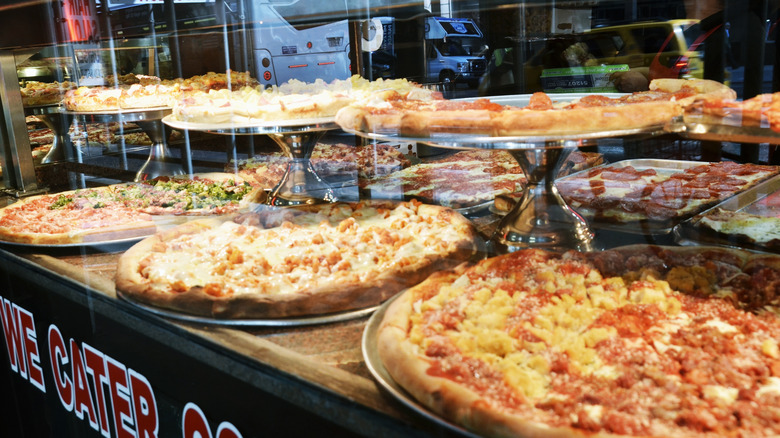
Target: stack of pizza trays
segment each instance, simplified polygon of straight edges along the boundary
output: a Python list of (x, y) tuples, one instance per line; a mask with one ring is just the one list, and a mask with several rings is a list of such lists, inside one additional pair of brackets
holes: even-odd
[(729, 162), (707, 163), (688, 161), (648, 159), (622, 161), (597, 167), (556, 180), (556, 186), (566, 202), (594, 226), (624, 232), (648, 234), (668, 234), (680, 222), (700, 212), (777, 174), (780, 168), (773, 166)]
[(462, 432), (488, 437), (530, 436), (549, 437), (694, 437), (709, 438), (729, 436), (777, 437), (780, 429), (780, 256), (716, 247), (673, 247), (634, 245), (604, 251), (555, 253), (537, 249), (527, 249), (446, 270), (407, 290), (379, 309), (369, 320), (362, 340), (364, 359), (373, 376), (394, 397), (421, 414)]
[(674, 228), (675, 239), (680, 243), (707, 244), (750, 249), (754, 250), (780, 253), (780, 177), (774, 177), (682, 222)]

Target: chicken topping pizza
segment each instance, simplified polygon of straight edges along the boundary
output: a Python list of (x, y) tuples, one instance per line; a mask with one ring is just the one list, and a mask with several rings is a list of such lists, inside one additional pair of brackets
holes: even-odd
[(124, 295), (141, 302), (194, 315), (222, 318), (273, 318), (331, 313), (376, 305), (403, 289), (421, 281), (431, 273), (461, 263), (475, 253), (476, 233), (470, 222), (452, 210), (413, 202), (399, 204), (381, 203), (333, 204), (241, 214), (231, 219), (195, 221), (157, 234), (135, 245), (120, 257), (116, 278), (117, 290)]
[(594, 253), (552, 253), (531, 248), (436, 274), (400, 295), (387, 309), (377, 331), (377, 351), (390, 376), (424, 406), (450, 421), (487, 437), (770, 437), (780, 433), (780, 258), (714, 248), (653, 247), (644, 245)]

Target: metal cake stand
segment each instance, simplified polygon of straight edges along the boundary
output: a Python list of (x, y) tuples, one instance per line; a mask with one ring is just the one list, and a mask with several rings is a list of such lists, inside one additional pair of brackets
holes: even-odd
[(49, 151), (44, 157), (40, 163), (47, 164), (54, 162), (61, 161), (66, 158), (66, 146), (69, 142), (67, 136), (72, 117), (63, 113), (60, 105), (42, 105), (36, 106), (25, 107), (25, 115), (34, 115), (40, 119), (52, 132), (54, 136), (54, 140)]
[(337, 128), (333, 118), (300, 119), (239, 124), (229, 123), (219, 123), (209, 124), (182, 122), (168, 116), (162, 119), (165, 124), (177, 129), (192, 130), (229, 135), (266, 135), (276, 143), (290, 160), (281, 181), (270, 191), (265, 203), (274, 206), (287, 206), (310, 205), (335, 202), (339, 200), (333, 188), (317, 174), (311, 163), (310, 158), (315, 146), (327, 131)]
[(172, 158), (168, 147), (165, 129), (162, 119), (173, 111), (168, 107), (159, 107), (161, 108), (133, 109), (95, 112), (75, 111), (62, 111), (62, 114), (73, 116), (87, 116), (98, 122), (105, 122), (116, 121), (120, 123), (129, 122), (135, 123), (152, 141), (149, 156), (146, 161), (137, 172), (134, 181), (138, 182), (151, 179), (159, 176), (182, 175), (186, 173), (180, 163)]
[(506, 150), (515, 158), (525, 174), (527, 183), (521, 198), (509, 213), (502, 218), (491, 237), (491, 252), (498, 253), (512, 252), (527, 248), (541, 248), (559, 252), (571, 249), (582, 251), (592, 251), (595, 234), (584, 219), (571, 208), (559, 193), (554, 183), (558, 169), (568, 153), (575, 148), (588, 145), (600, 138), (662, 133), (663, 126), (633, 129), (553, 135), (530, 135), (501, 137), (470, 134), (433, 133), (430, 137), (406, 137), (390, 133), (369, 133), (349, 130), (345, 130), (368, 139), (415, 142), (435, 147), (458, 149), (487, 149)]

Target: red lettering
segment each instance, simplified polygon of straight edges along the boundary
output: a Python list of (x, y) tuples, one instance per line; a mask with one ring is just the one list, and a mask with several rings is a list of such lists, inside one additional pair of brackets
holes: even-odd
[(156, 438), (159, 430), (159, 422), (157, 412), (156, 401), (151, 386), (146, 378), (130, 368), (130, 386), (133, 402), (133, 409), (135, 414), (136, 428), (136, 434), (138, 438)]
[(75, 20), (73, 21), (74, 33), (75, 34), (77, 40), (83, 40), (83, 31), (82, 29), (80, 20)]
[(106, 355), (106, 362), (108, 374), (111, 402), (117, 438), (135, 438), (135, 432), (133, 429), (133, 420), (131, 408), (127, 369), (124, 365), (111, 358)]
[(106, 372), (105, 359), (103, 353), (97, 350), (85, 343), (82, 343), (86, 372), (91, 376), (96, 396), (97, 412), (100, 424), (100, 431), (104, 436), (109, 437), (110, 433), (105, 396), (103, 389), (103, 385), (108, 383)]
[(80, 419), (84, 419), (84, 412), (86, 411), (90, 425), (93, 429), (98, 430), (98, 425), (93, 401), (88, 382), (80, 349), (76, 342), (72, 338), (70, 341), (70, 352), (72, 373), (75, 411), (76, 416)]
[(40, 365), (40, 355), (37, 340), (37, 336), (34, 325), (34, 321), (32, 313), (18, 306), (15, 306), (19, 323), (19, 329), (24, 335), (23, 340), (29, 377), (29, 381), (37, 388), (45, 393), (45, 382), (44, 384), (42, 369)]
[(205, 416), (201, 409), (194, 403), (190, 402), (185, 405), (182, 422), (183, 438), (194, 438), (198, 437), (203, 438), (212, 438), (211, 432), (206, 420)]
[(27, 378), (27, 372), (20, 334), (16, 321), (14, 309), (16, 306), (6, 299), (3, 299), (2, 312), (1, 311), (3, 327), (10, 364), (12, 370), (19, 373), (22, 377)]
[(67, 374), (63, 374), (60, 367), (69, 363), (64, 340), (57, 326), (53, 324), (49, 326), (48, 336), (49, 354), (52, 373), (59, 398), (64, 408), (68, 411), (72, 411), (74, 404), (72, 389), (72, 384), (70, 378)]

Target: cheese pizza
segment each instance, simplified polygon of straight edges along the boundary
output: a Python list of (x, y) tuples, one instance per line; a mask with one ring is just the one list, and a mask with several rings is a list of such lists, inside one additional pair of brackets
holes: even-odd
[(486, 437), (767, 437), (780, 435), (780, 293), (780, 258), (714, 248), (653, 247), (643, 245), (593, 253), (568, 252), (562, 255), (531, 248), (436, 274), (405, 292), (389, 305), (377, 330), (376, 350), (390, 376), (421, 405), (449, 421)]
[(614, 97), (591, 95), (569, 102), (555, 102), (551, 96), (541, 92), (531, 95), (527, 106), (521, 107), (502, 105), (483, 98), (469, 101), (434, 100), (426, 101), (394, 100), (383, 102), (357, 102), (339, 111), (335, 121), (343, 128), (350, 131), (384, 134), (397, 134), (413, 137), (428, 137), (437, 133), (450, 134), (475, 134), (495, 136), (518, 136), (573, 135), (585, 133), (619, 131), (647, 128), (661, 128), (675, 117), (682, 115), (684, 106), (697, 97), (716, 98), (733, 98), (737, 95), (732, 89), (718, 82), (707, 80), (658, 79), (650, 83), (650, 90)]
[(753, 214), (743, 211), (734, 211), (722, 209), (717, 207), (702, 215), (695, 223), (697, 228), (703, 232), (710, 231), (721, 237), (727, 242), (734, 245), (749, 245), (777, 252), (780, 248), (780, 217)]
[(472, 256), (476, 248), (476, 233), (470, 222), (452, 210), (416, 203), (388, 204), (359, 203), (355, 204), (329, 204), (319, 207), (276, 209), (238, 215), (232, 219), (196, 221), (162, 232), (135, 245), (120, 257), (116, 277), (116, 287), (121, 294), (143, 303), (189, 314), (220, 318), (275, 318), (333, 313), (376, 305), (403, 289), (421, 281), (431, 273), (460, 263)]

